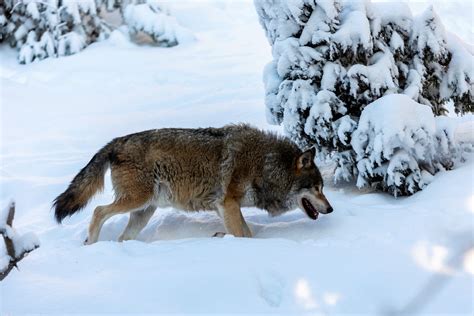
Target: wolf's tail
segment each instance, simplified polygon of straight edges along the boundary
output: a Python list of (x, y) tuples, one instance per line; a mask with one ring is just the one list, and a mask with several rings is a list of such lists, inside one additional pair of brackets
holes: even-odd
[(69, 185), (66, 191), (61, 194), (54, 200), (53, 205), (56, 220), (60, 224), (64, 218), (73, 214), (85, 207), (94, 194), (103, 189), (104, 185), (104, 175), (109, 166), (110, 160), (110, 154), (112, 151), (112, 141), (97, 152), (85, 167), (81, 169), (79, 173), (74, 178)]

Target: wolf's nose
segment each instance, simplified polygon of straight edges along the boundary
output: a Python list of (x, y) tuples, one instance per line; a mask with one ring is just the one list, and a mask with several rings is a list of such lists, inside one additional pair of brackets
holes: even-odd
[(329, 206), (329, 207), (326, 211), (328, 215), (330, 213), (334, 211), (333, 210), (332, 206)]

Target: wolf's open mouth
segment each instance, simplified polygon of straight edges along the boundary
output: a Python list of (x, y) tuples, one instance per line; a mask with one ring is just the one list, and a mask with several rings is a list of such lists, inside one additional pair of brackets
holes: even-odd
[(315, 208), (313, 206), (308, 199), (304, 198), (302, 198), (302, 204), (304, 209), (307, 214), (311, 219), (315, 220), (318, 218), (318, 214), (319, 214)]

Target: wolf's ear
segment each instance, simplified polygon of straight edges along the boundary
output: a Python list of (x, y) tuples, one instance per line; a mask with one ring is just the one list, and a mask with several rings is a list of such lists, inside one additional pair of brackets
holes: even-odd
[(298, 171), (303, 169), (310, 168), (314, 159), (315, 155), (315, 151), (314, 147), (308, 150), (307, 150), (300, 155), (297, 160), (297, 169)]

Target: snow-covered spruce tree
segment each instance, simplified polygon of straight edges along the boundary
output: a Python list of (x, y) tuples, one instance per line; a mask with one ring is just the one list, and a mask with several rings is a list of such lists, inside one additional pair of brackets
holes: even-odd
[(5, 0), (0, 3), (0, 42), (8, 42), (11, 46), (19, 49), (18, 59), (20, 63), (29, 63), (36, 59), (40, 60), (48, 57), (70, 55), (80, 51), (89, 44), (103, 37), (109, 30), (98, 15), (99, 11), (94, 0), (71, 1), (39, 0)]
[[(264, 79), (266, 94), (267, 118), (270, 123), (283, 125), (286, 132), (302, 147), (315, 146), (322, 156), (331, 156), (337, 165), (335, 176), (336, 181), (358, 177), (358, 184), (378, 186), (395, 194), (412, 194), (424, 186), (424, 180), (415, 175), (413, 164), (399, 162), (396, 169), (400, 177), (392, 183), (387, 174), (387, 164), (393, 156), (370, 160), (371, 166), (361, 163), (365, 156), (355, 151), (351, 142), (363, 111), (366, 106), (385, 95), (403, 93), (415, 101), (428, 106), (435, 115), (442, 115), (446, 110), (445, 105), (448, 100), (454, 101), (456, 111), (462, 113), (473, 110), (473, 56), (456, 40), (446, 34), (439, 18), (432, 8), (428, 8), (421, 16), (413, 17), (407, 5), (402, 3), (372, 3), (368, 1), (319, 0), (255, 0), (255, 5), (262, 25), (272, 46), (273, 60), (264, 69)], [(452, 165), (451, 156), (445, 153), (442, 159), (437, 159), (431, 150), (426, 161), (418, 160), (422, 156), (413, 157), (413, 151), (408, 151), (407, 155), (419, 162), (419, 174), (433, 173), (441, 168), (441, 161), (446, 168)], [(430, 134), (443, 135), (428, 128), (426, 139), (435, 142), (437, 138)], [(377, 170), (377, 176), (370, 176), (367, 170)], [(362, 181), (359, 174), (369, 175)], [(374, 133), (368, 131), (368, 137), (375, 137)], [(412, 140), (412, 145), (419, 140)]]
[(154, 42), (162, 46), (173, 46), (190, 37), (189, 33), (181, 27), (169, 13), (163, 5), (158, 5), (155, 1), (145, 0), (0, 0), (0, 43), (7, 43), (19, 50), (18, 58), (20, 63), (28, 63), (50, 57), (55, 57), (74, 54), (80, 51), (93, 42), (104, 39), (109, 35), (111, 28), (102, 16), (102, 12), (120, 10), (122, 17), (130, 32), (133, 35), (141, 31), (149, 35)]

